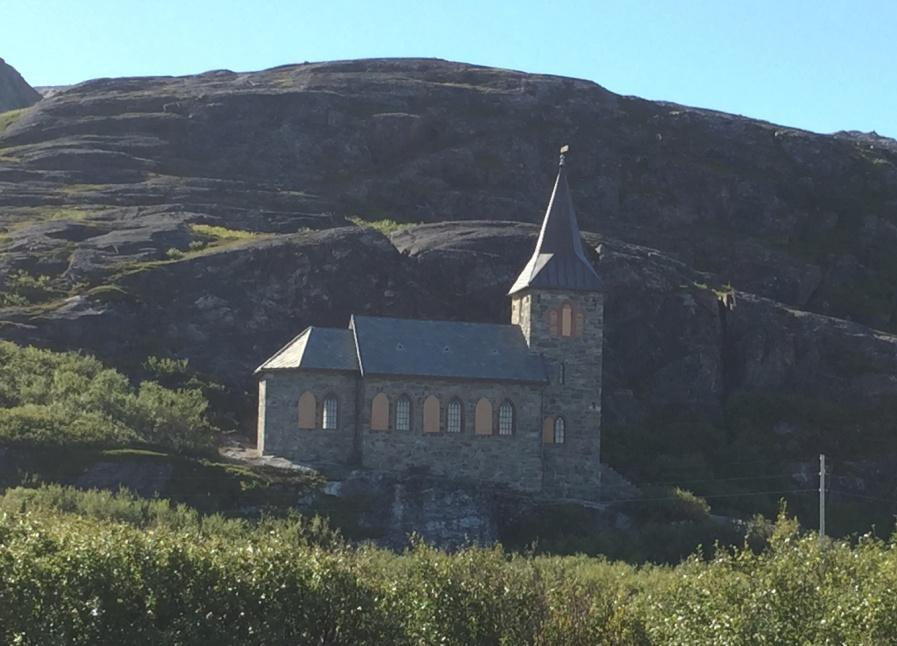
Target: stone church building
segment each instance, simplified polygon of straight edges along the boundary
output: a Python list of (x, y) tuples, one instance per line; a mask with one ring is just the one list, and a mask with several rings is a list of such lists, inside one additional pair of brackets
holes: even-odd
[(340, 464), (393, 473), (414, 473), (501, 484), (514, 489), (561, 498), (597, 498), (600, 485), (600, 453), (603, 317), (601, 281), (585, 254), (571, 199), (563, 156), (535, 251), (508, 292), (511, 303), (511, 325), (352, 316), (347, 329), (308, 327), (259, 367), (258, 451), (316, 466)]

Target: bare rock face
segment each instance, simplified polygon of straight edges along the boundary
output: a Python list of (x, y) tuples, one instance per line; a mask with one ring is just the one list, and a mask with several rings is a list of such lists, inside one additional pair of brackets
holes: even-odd
[(29, 85), (15, 69), (0, 58), (0, 112), (29, 107), (41, 99), (41, 95)]
[[(826, 437), (802, 435), (800, 422), (771, 407), (745, 428), (744, 447), (751, 448), (750, 433), (767, 428), (784, 452), (812, 445), (815, 453), (837, 441), (861, 450), (852, 421), (874, 413), (887, 421), (882, 402), (897, 401), (897, 148), (894, 140), (863, 133), (816, 134), (731, 115), (616, 95), (590, 82), (434, 60), (346, 61), (287, 66), (255, 73), (211, 72), (195, 76), (93, 80), (59, 91), (25, 112), (0, 133), (0, 336), (58, 348), (84, 348), (126, 370), (137, 370), (147, 355), (182, 356), (239, 392), (252, 390), (252, 369), (307, 324), (345, 326), (351, 313), (500, 322), (508, 321), (506, 291), (530, 252), (551, 187), (559, 144), (570, 143), (569, 175), (579, 219), (607, 287), (604, 419), (607, 437), (684, 412), (715, 423), (731, 414), (733, 404), (762, 392), (805, 402), (829, 402), (857, 415), (836, 423), (818, 410), (804, 420), (808, 429), (830, 425)], [(409, 226), (388, 235), (350, 223), (387, 218)], [(712, 439), (740, 447), (735, 437)]]

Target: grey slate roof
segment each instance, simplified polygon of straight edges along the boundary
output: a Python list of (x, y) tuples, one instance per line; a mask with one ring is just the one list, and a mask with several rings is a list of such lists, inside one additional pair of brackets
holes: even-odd
[(543, 383), (547, 381), (544, 364), (540, 356), (530, 351), (519, 328), (515, 326), (490, 324), (354, 316), (349, 326), (354, 330), (363, 375), (397, 375), (480, 380)]
[(306, 329), (266, 361), (257, 369), (256, 373), (267, 370), (290, 369), (295, 368), (358, 371), (356, 348), (352, 331), (348, 329), (312, 327)]
[(562, 158), (553, 192), (543, 222), (539, 238), (534, 253), (509, 291), (509, 295), (526, 288), (559, 289), (581, 291), (597, 291), (601, 289), (601, 280), (584, 254), (581, 238), (566, 177), (565, 165)]

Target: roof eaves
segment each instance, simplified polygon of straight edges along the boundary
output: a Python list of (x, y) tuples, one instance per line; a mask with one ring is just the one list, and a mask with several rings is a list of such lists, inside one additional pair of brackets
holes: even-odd
[(350, 314), (349, 329), (352, 331), (355, 347), (359, 373), (362, 378), (366, 375), (361, 354), (361, 347), (358, 339), (358, 335), (356, 325), (356, 318), (354, 314)]
[(441, 380), (464, 382), (469, 382), (471, 381), (489, 383), (511, 383), (540, 385), (549, 383), (547, 376), (536, 379), (513, 378), (507, 377), (502, 378), (494, 377), (458, 376), (449, 376), (414, 373), (388, 372), (370, 372), (363, 376), (372, 377), (389, 377), (434, 379)]

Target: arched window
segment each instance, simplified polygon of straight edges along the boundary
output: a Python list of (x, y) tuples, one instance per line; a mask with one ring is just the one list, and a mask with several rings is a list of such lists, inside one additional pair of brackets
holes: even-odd
[(584, 329), (584, 316), (583, 311), (577, 308), (575, 315), (574, 336), (582, 336)]
[(440, 429), (440, 402), (435, 396), (431, 395), (425, 399), (423, 407), (423, 431), (426, 433), (438, 433)]
[(447, 410), (447, 432), (454, 433), (458, 433), (462, 432), (462, 403), (457, 399), (453, 399), (449, 404)]
[(554, 441), (554, 428), (555, 418), (552, 416), (546, 416), (543, 421), (542, 441), (546, 444), (552, 444)]
[(560, 328), (561, 336), (566, 337), (573, 336), (573, 309), (571, 303), (564, 303), (561, 309), (561, 323)]
[(512, 403), (506, 400), (501, 405), (499, 409), (499, 435), (503, 435), (505, 436), (512, 435), (514, 430), (514, 408)]
[(371, 418), (370, 427), (372, 431), (385, 431), (389, 430), (389, 399), (385, 393), (379, 393), (372, 399), (371, 412)]
[(338, 428), (338, 399), (333, 395), (328, 395), (324, 400), (323, 405), (322, 428), (326, 430), (333, 430)]
[(561, 385), (565, 384), (566, 378), (566, 371), (565, 362), (561, 361), (559, 364), (558, 373), (558, 380)]
[(396, 402), (395, 413), (395, 427), (397, 431), (409, 431), (411, 427), (411, 401), (407, 396), (403, 396)]
[(316, 399), (313, 393), (306, 391), (300, 396), (298, 406), (298, 425), (300, 429), (307, 430), (311, 430), (315, 428), (316, 424)]
[(563, 417), (557, 417), (554, 422), (554, 435), (553, 439), (555, 444), (564, 444), (565, 442), (566, 425)]
[(481, 398), (477, 403), (475, 411), (475, 434), (480, 435), (493, 435), (493, 415), (491, 402), (485, 398)]
[(549, 321), (549, 332), (551, 336), (559, 336), (559, 328), (558, 313), (557, 309), (551, 308), (548, 313)]

